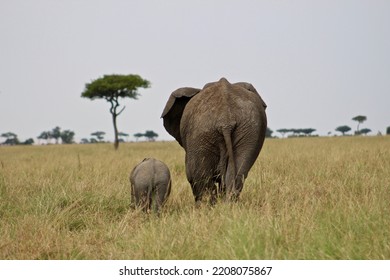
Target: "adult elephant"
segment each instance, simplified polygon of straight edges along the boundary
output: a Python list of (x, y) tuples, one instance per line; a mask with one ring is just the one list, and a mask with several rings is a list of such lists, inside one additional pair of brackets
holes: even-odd
[[(164, 126), (168, 133), (172, 135), (186, 151), (185, 160), (187, 178), (191, 186), (196, 203), (200, 202), (204, 193), (211, 193), (210, 202), (214, 203), (218, 194), (227, 195), (229, 199), (237, 200), (243, 187), (244, 181), (260, 152), (264, 141), (267, 125), (267, 120), (265, 111), (266, 105), (256, 90), (251, 84), (243, 82), (231, 84), (224, 77), (217, 82), (209, 83), (202, 89), (186, 87), (177, 89), (170, 95), (162, 114)], [(216, 182), (219, 186), (217, 189)]]

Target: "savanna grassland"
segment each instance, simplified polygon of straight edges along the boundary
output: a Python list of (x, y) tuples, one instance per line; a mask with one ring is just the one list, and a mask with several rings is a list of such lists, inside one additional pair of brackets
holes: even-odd
[[(390, 137), (336, 137), (329, 138), (267, 139), (261, 154), (250, 172), (238, 203), (219, 202), (214, 208), (205, 203), (199, 208), (195, 208), (192, 193), (185, 177), (184, 150), (175, 142), (134, 143), (121, 144), (117, 152), (111, 144), (31, 146), (0, 147), (0, 259), (390, 259)], [(146, 157), (154, 157), (163, 160), (170, 168), (173, 181), (172, 193), (160, 217), (130, 210), (130, 193), (128, 176), (133, 166)]]

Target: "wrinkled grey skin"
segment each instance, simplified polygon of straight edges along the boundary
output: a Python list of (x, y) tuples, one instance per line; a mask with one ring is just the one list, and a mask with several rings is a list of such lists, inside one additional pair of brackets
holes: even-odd
[(146, 212), (150, 211), (152, 208), (153, 196), (155, 201), (155, 209), (158, 213), (170, 194), (171, 188), (171, 178), (169, 168), (162, 162), (153, 158), (146, 158), (141, 162), (135, 166), (130, 175), (131, 191), (131, 202), (141, 209)]
[(251, 84), (242, 82), (230, 84), (224, 77), (217, 82), (206, 84), (202, 90), (193, 88), (180, 88), (173, 92), (168, 100), (162, 115), (164, 126), (168, 132), (173, 136), (186, 151), (185, 161), (187, 178), (191, 186), (196, 202), (200, 202), (205, 192), (211, 195), (210, 202), (214, 203), (219, 194), (232, 200), (237, 200), (243, 187), (244, 181), (258, 156), (262, 147), (266, 133), (267, 121), (265, 110), (266, 105), (256, 90)]

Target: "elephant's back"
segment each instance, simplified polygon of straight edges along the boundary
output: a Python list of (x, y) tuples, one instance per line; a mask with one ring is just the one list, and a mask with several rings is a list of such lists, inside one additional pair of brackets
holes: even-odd
[(253, 89), (245, 88), (242, 83), (236, 84), (231, 84), (226, 81), (220, 81), (209, 86), (200, 92), (189, 101), (183, 113), (180, 128), (183, 142), (183, 146), (187, 152), (200, 153), (207, 151), (218, 153), (218, 149), (214, 149), (224, 142), (222, 131), (228, 129), (232, 130), (232, 139), (234, 145), (239, 145), (243, 142), (250, 142), (255, 141), (260, 142), (266, 129), (266, 123), (265, 104), (255, 89), (249, 84)]
[(247, 123), (249, 121), (256, 123), (265, 115), (265, 105), (258, 93), (246, 89), (241, 86), (234, 84), (218, 82), (210, 86), (200, 92), (189, 101), (183, 113), (182, 120), (182, 125), (181, 129), (185, 131), (190, 130), (192, 134), (196, 131), (204, 133), (218, 129), (221, 127), (240, 125), (241, 120)]
[(146, 158), (134, 168), (130, 176), (130, 181), (135, 184), (149, 184), (150, 182), (165, 181), (170, 181), (170, 173), (168, 168), (165, 163), (153, 158)]
[(150, 179), (152, 173), (153, 175), (153, 162), (148, 159), (145, 159), (137, 165), (135, 166), (130, 175), (130, 180), (132, 184), (137, 184), (135, 185), (142, 184), (146, 184)]
[(170, 180), (170, 172), (168, 167), (164, 162), (155, 159), (154, 162), (154, 182), (157, 183), (163, 183), (167, 184)]
[[(225, 96), (219, 92), (213, 92), (209, 90), (206, 90), (199, 93), (189, 101), (183, 113), (180, 125), (181, 134), (183, 136), (183, 144), (191, 140), (191, 138), (198, 139), (208, 139), (208, 141), (212, 142), (216, 136), (215, 133), (216, 128), (220, 126), (221, 122), (227, 123), (230, 118), (230, 113), (227, 106), (222, 104), (226, 104)], [(208, 143), (199, 143), (202, 148)]]

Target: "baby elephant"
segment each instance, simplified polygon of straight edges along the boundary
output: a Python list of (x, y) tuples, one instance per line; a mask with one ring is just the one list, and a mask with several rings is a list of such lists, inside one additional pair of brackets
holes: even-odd
[(171, 188), (171, 181), (170, 172), (165, 163), (153, 158), (146, 158), (141, 162), (135, 166), (130, 175), (131, 191), (131, 196), (132, 204), (142, 209), (143, 211), (147, 212), (151, 210), (153, 202), (152, 197), (154, 197), (155, 209), (158, 213), (170, 194)]

